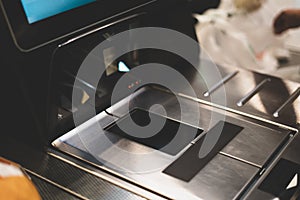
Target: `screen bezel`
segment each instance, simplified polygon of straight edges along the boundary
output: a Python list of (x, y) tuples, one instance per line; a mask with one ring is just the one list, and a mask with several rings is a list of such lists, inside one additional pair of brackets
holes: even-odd
[(124, 0), (117, 3), (110, 0), (99, 0), (53, 16), (31, 24), (29, 24), (24, 10), (22, 5), (21, 0), (0, 0), (1, 6), (2, 9), (8, 24), (15, 43), (20, 50), (25, 52), (30, 51), (56, 40), (60, 39), (65, 36), (81, 31), (85, 28), (93, 26), (106, 20), (109, 20), (113, 18), (129, 12), (146, 5), (158, 1), (156, 0)]

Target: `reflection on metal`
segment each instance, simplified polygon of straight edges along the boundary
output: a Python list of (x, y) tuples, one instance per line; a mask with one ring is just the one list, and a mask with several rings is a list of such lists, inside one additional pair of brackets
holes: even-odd
[(225, 77), (219, 82), (216, 84), (202, 95), (204, 95), (204, 97), (208, 97), (209, 96), (216, 90), (224, 84), (231, 79), (236, 75), (237, 75), (239, 71), (238, 70), (230, 74)]
[[(90, 163), (94, 162), (87, 157), (81, 156), (86, 154), (97, 153), (91, 155), (95, 158), (99, 158), (102, 164), (94, 163), (93, 165), (111, 173), (118, 177), (136, 184), (167, 197), (173, 199), (180, 199), (184, 196), (188, 199), (232, 199), (241, 192), (248, 183), (279, 147), (288, 135), (289, 131), (270, 124), (262, 122), (258, 120), (243, 117), (228, 111), (226, 121), (243, 127), (242, 132), (223, 148), (189, 183), (184, 182), (162, 173), (163, 169), (176, 160), (181, 153), (175, 156), (171, 156), (160, 151), (156, 151), (151, 148), (127, 139), (114, 137), (108, 133), (105, 135), (110, 138), (114, 145), (108, 145), (103, 143), (103, 137), (95, 137), (94, 126), (93, 121), (89, 121), (81, 125), (83, 131), (80, 133), (73, 130), (55, 141), (53, 145), (65, 152), (74, 155)], [(116, 116), (124, 116), (128, 110), (125, 105), (129, 100), (131, 108), (137, 108), (148, 109), (154, 104), (158, 104), (163, 105), (166, 111), (167, 117), (177, 120), (181, 120), (183, 114), (188, 121), (182, 122), (192, 125), (197, 125), (206, 131), (211, 128), (210, 117), (213, 112), (220, 110), (199, 103), (199, 107), (202, 117), (199, 122), (195, 122), (194, 111), (189, 105), (193, 100), (179, 97), (163, 91), (148, 87), (138, 91), (130, 97), (128, 97), (110, 107), (107, 111)], [(115, 119), (103, 112), (95, 117), (104, 128)], [(73, 153), (63, 146), (74, 147), (82, 153)], [(183, 113), (178, 109), (178, 98), (182, 98), (182, 103)], [(150, 111), (160, 115), (158, 108)], [(183, 151), (184, 152), (194, 144), (190, 143)], [(124, 151), (131, 154), (124, 157)]]
[(300, 87), (299, 87), (283, 104), (273, 113), (273, 116), (277, 118), (278, 117), (279, 117), (280, 112), (284, 110), (286, 107), (287, 106), (291, 104), (297, 99), (300, 94)]
[(267, 82), (271, 82), (271, 80), (272, 79), (268, 78), (266, 79), (265, 79), (257, 85), (254, 89), (250, 91), (247, 95), (237, 102), (237, 106), (241, 107), (242, 106), (248, 102), (252, 97), (260, 91)]

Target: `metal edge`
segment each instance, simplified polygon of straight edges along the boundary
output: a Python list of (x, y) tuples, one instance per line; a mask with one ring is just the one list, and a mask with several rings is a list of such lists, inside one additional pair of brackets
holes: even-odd
[[(47, 152), (47, 154), (58, 159), (71, 165), (77, 168), (95, 176), (108, 182), (125, 190), (144, 198), (149, 199), (156, 199), (160, 200), (167, 199), (171, 199), (169, 198), (164, 195), (150, 189), (142, 186), (138, 183), (131, 179), (130, 179), (123, 175), (107, 168), (108, 167), (98, 165), (89, 161), (70, 152), (66, 151), (64, 151), (60, 149), (62, 152), (88, 164), (91, 166), (104, 171), (104, 173), (107, 172), (113, 175), (118, 176), (116, 177), (111, 177), (110, 175), (106, 174), (104, 175), (75, 163), (63, 157), (51, 152)], [(124, 182), (127, 181), (129, 182)]]
[(278, 162), (281, 156), (291, 143), (294, 139), (299, 133), (298, 131), (294, 133), (296, 134), (290, 134), (287, 139), (287, 141), (283, 145), (279, 151), (271, 161), (263, 168), (260, 171), (257, 175), (257, 176), (256, 180), (252, 180), (255, 181), (247, 187), (243, 192), (238, 195), (237, 194), (237, 198), (239, 195), (239, 199), (247, 199), (249, 196), (258, 186), (271, 171)]
[(263, 122), (280, 127), (291, 131), (297, 132), (299, 131), (297, 128), (287, 125), (276, 122), (260, 117), (256, 116), (252, 114), (248, 114), (244, 112), (240, 111), (230, 108), (216, 104), (202, 100), (198, 98), (191, 97), (187, 95), (180, 93), (178, 93), (178, 96), (191, 100), (195, 101), (199, 103), (213, 107), (230, 112), (253, 119)]

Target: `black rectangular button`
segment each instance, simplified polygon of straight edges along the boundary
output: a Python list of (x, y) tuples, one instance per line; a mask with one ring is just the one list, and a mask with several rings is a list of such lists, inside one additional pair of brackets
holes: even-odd
[[(238, 126), (224, 121), (220, 121), (211, 129), (200, 139), (182, 155), (164, 170), (163, 173), (164, 173), (182, 180), (185, 181), (190, 181), (200, 170), (204, 168), (207, 163), (211, 161), (212, 158), (216, 156), (219, 152), (221, 150), (240, 132), (242, 131), (243, 127)], [(220, 135), (217, 142), (214, 146), (212, 150), (203, 158), (199, 158), (199, 152), (204, 140), (208, 136), (212, 136), (216, 136)]]

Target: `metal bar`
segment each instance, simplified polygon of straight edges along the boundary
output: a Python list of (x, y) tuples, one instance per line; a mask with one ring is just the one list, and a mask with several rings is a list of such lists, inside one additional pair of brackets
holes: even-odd
[(285, 102), (273, 113), (273, 116), (276, 118), (278, 118), (281, 111), (283, 111), (287, 106), (291, 104), (297, 99), (300, 94), (300, 87), (298, 87)]
[(211, 87), (213, 88), (211, 88), (203, 94), (206, 97), (210, 96), (210, 95), (220, 87), (231, 79), (237, 74), (240, 72), (238, 70), (226, 76), (219, 82), (213, 86)]
[(242, 106), (246, 104), (251, 98), (261, 90), (266, 83), (272, 81), (270, 80), (272, 79), (269, 78), (265, 79), (261, 82), (252, 90), (245, 96), (237, 102), (237, 106), (241, 107)]

